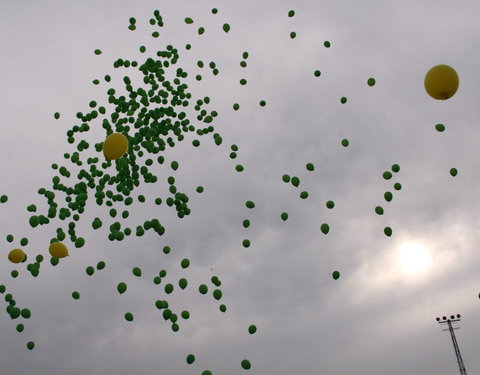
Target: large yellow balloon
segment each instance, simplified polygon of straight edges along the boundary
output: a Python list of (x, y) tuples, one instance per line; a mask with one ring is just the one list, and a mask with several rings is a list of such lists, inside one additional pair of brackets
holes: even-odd
[(108, 136), (104, 142), (103, 147), (103, 154), (107, 160), (114, 160), (119, 158), (123, 156), (127, 152), (129, 143), (127, 137), (120, 133), (113, 133)]
[(10, 251), (8, 255), (8, 259), (13, 263), (18, 263), (22, 262), (25, 258), (25, 253), (20, 249), (14, 249)]
[(426, 91), (432, 98), (440, 100), (445, 100), (453, 96), (456, 92), (459, 86), (459, 78), (457, 73), (454, 69), (447, 65), (438, 65), (431, 68), (427, 73), (425, 77), (424, 83)]
[(67, 256), (68, 256), (68, 250), (67, 248), (63, 243), (59, 242), (54, 242), (50, 244), (49, 249), (49, 253), (50, 253), (52, 257), (59, 258), (63, 258)]

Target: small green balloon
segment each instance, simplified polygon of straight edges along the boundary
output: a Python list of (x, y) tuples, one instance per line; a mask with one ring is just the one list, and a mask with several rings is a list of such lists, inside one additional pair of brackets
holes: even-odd
[(284, 174), (282, 177), (282, 181), (286, 183), (290, 182), (290, 176), (288, 174)]
[(257, 330), (257, 327), (256, 326), (252, 324), (252, 325), (249, 326), (248, 329), (249, 334), (255, 334)]
[(184, 269), (189, 267), (190, 263), (190, 260), (187, 258), (183, 258), (185, 259), (182, 259), (181, 263), (181, 267)]
[(324, 223), (320, 226), (320, 228), (322, 233), (324, 234), (328, 234), (330, 229), (328, 224)]
[(445, 125), (438, 123), (440, 124), (436, 124), (435, 126), (435, 128), (438, 132), (442, 132), (445, 131)]
[(458, 174), (458, 170), (455, 168), (451, 168), (450, 171), (450, 175), (454, 177)]
[(306, 165), (306, 169), (309, 171), (314, 171), (314, 165), (311, 163), (307, 163)]
[(289, 18), (290, 17), (293, 17), (295, 15), (295, 11), (294, 10), (290, 10), (288, 13)]
[(393, 195), (390, 191), (386, 191), (388, 192), (385, 192), (384, 197), (387, 202), (389, 202), (393, 199)]
[(21, 316), (25, 319), (29, 319), (31, 316), (31, 312), (28, 308), (25, 308), (21, 309)]
[(329, 209), (333, 209), (335, 205), (333, 201), (331, 200), (330, 200), (326, 202), (326, 207)]
[(87, 275), (91, 276), (93, 275), (95, 271), (94, 267), (90, 266), (89, 265), (86, 269), (86, 271)]
[(332, 45), (331, 44), (329, 41), (325, 41), (324, 44), (325, 47), (328, 48)]
[(127, 290), (127, 286), (126, 283), (122, 282), (120, 282), (117, 286), (117, 291), (121, 294), (122, 294)]
[(297, 177), (295, 176), (291, 178), (290, 182), (291, 182), (293, 186), (298, 187), (300, 183), (300, 179)]
[(183, 278), (181, 278), (178, 282), (179, 286), (182, 290), (186, 288), (188, 284), (188, 283), (187, 279)]
[(368, 86), (372, 87), (373, 86), (374, 86), (376, 82), (374, 78), (369, 78), (367, 81)]
[(383, 215), (384, 211), (382, 207), (380, 206), (376, 206), (375, 208), (375, 212), (379, 215)]
[(192, 18), (188, 17), (186, 17), (185, 20), (184, 20), (186, 24), (192, 24), (194, 22)]
[(72, 298), (76, 300), (78, 300), (80, 297), (80, 293), (78, 291), (74, 291), (73, 293), (72, 291)]
[(103, 270), (105, 267), (105, 262), (103, 261), (99, 261), (97, 264), (96, 268), (98, 269), (96, 270)]
[(33, 350), (33, 349), (35, 345), (36, 344), (32, 341), (30, 341), (27, 343), (27, 347), (29, 350)]
[(243, 247), (248, 248), (250, 245), (250, 240), (246, 239), (244, 239), (242, 243)]
[(291, 32), (290, 34), (290, 38), (293, 39), (296, 37), (296, 32)]
[(321, 73), (320, 70), (315, 70), (314, 73), (315, 78), (316, 77), (320, 77)]
[(19, 332), (19, 333), (23, 331), (24, 329), (24, 325), (20, 323), (20, 325), (19, 323), (16, 327), (17, 332)]
[(391, 237), (393, 232), (391, 227), (385, 227), (384, 229), (384, 233), (387, 237)]
[(340, 272), (338, 271), (334, 271), (332, 274), (333, 279), (336, 280), (340, 277)]
[(394, 189), (397, 190), (397, 191), (402, 189), (402, 185), (401, 184), (397, 182), (397, 183), (394, 184)]
[(174, 288), (173, 284), (169, 283), (167, 284), (166, 284), (164, 288), (165, 292), (165, 293), (170, 294), (173, 292)]
[(245, 359), (241, 361), (241, 367), (246, 370), (250, 369), (251, 368), (251, 364), (249, 360)]
[(281, 214), (281, 219), (284, 221), (288, 220), (288, 215), (289, 217), (288, 213), (284, 212)]
[(230, 31), (230, 25), (227, 23), (223, 24), (223, 28), (222, 26), (224, 32), (227, 33)]
[(219, 310), (224, 313), (225, 313), (227, 308), (226, 309), (226, 305), (222, 304), (219, 306)]
[(342, 139), (341, 143), (343, 147), (348, 147), (349, 145), (349, 140), (347, 139)]
[(194, 363), (195, 359), (195, 356), (192, 354), (188, 354), (186, 358), (187, 365), (188, 364), (190, 364)]
[(346, 97), (342, 97), (340, 100), (341, 103), (344, 104), (347, 102), (347, 98)]
[(303, 190), (300, 194), (300, 198), (303, 199), (309, 198), (308, 197), (308, 192), (304, 191)]
[(400, 166), (397, 164), (393, 164), (391, 168), (394, 173), (398, 173), (400, 170)]

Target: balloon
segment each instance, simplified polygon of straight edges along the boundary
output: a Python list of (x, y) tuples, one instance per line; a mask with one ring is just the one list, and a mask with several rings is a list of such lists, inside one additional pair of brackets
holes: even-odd
[(290, 180), (293, 186), (298, 187), (300, 183), (300, 179), (297, 177), (295, 176), (290, 179), (292, 180)]
[(187, 364), (192, 364), (195, 360), (195, 356), (193, 354), (189, 354), (188, 356), (187, 354), (186, 360)]
[(251, 325), (248, 327), (248, 331), (250, 334), (254, 334), (256, 332), (257, 328), (255, 325)]
[(94, 51), (95, 55), (99, 55), (103, 52), (99, 49), (95, 49)]
[(182, 290), (186, 288), (188, 284), (188, 283), (187, 279), (183, 278), (181, 278), (178, 282), (179, 286)]
[(367, 84), (371, 87), (374, 86), (376, 82), (374, 78), (370, 78), (367, 80)]
[(333, 279), (336, 280), (340, 277), (340, 272), (338, 271), (334, 271), (332, 274)]
[(219, 310), (224, 313), (225, 311), (226, 313), (226, 305), (222, 304), (219, 306)]
[(382, 215), (384, 212), (383, 208), (381, 206), (377, 206), (375, 207), (375, 211), (378, 215)]
[(295, 11), (294, 10), (290, 10), (288, 13), (289, 18), (290, 17), (293, 17), (295, 15)]
[(109, 135), (106, 139), (103, 144), (103, 154), (107, 160), (115, 160), (120, 158), (124, 156), (127, 151), (129, 146), (129, 142), (127, 137), (120, 133), (114, 133)]
[(392, 234), (392, 229), (389, 227), (385, 227), (384, 230), (384, 234), (388, 237), (390, 237)]
[(79, 292), (75, 291), (73, 292), (72, 293), (72, 298), (77, 300), (81, 297), (80, 296)]
[(386, 193), (385, 191), (384, 197), (387, 202), (390, 202), (393, 198), (393, 194), (391, 192), (387, 191)]
[(307, 163), (306, 165), (306, 169), (309, 171), (313, 171), (314, 169), (314, 165), (311, 163)]
[(188, 268), (190, 264), (190, 260), (186, 258), (182, 259), (181, 263), (181, 267), (185, 269), (186, 268)]
[(230, 25), (226, 23), (223, 25), (223, 30), (226, 34), (227, 33), (230, 31)]
[(294, 39), (296, 37), (296, 33), (295, 32), (291, 32), (290, 35), (291, 39)]
[(315, 77), (319, 77), (321, 74), (320, 70), (316, 70), (315, 69), (314, 74)]
[(288, 213), (284, 212), (281, 214), (281, 218), (284, 222), (285, 221), (288, 219)]
[(20, 325), (19, 323), (16, 327), (17, 332), (22, 332), (24, 329), (24, 325), (20, 323)]
[(25, 254), (22, 249), (14, 249), (10, 251), (8, 255), (8, 259), (13, 263), (19, 263), (23, 261), (26, 255)]
[(341, 144), (343, 145), (341, 146), (347, 147), (349, 146), (349, 142), (348, 139), (342, 139)]
[(397, 190), (401, 190), (402, 186), (401, 184), (397, 182), (397, 183), (394, 184), (394, 189)]
[(36, 344), (32, 341), (30, 341), (27, 343), (27, 347), (29, 350), (33, 350), (33, 349), (35, 345)]
[(169, 283), (167, 284), (166, 284), (164, 288), (165, 292), (165, 293), (169, 294), (173, 292), (174, 288), (173, 284)]
[(250, 241), (248, 239), (244, 239), (242, 243), (242, 245), (246, 248), (248, 248), (250, 245)]
[(335, 204), (334, 203), (332, 200), (330, 200), (326, 202), (326, 207), (330, 209), (333, 209)]
[(192, 18), (188, 17), (185, 18), (185, 23), (188, 24), (192, 24), (194, 22)]
[(393, 172), (398, 173), (400, 170), (400, 166), (397, 164), (393, 164), (391, 168)]
[(438, 132), (443, 132), (445, 130), (445, 126), (442, 124), (437, 124), (436, 123), (435, 128)]
[(324, 234), (328, 234), (329, 230), (330, 229), (328, 224), (325, 223), (321, 225), (320, 228), (322, 233)]
[(385, 171), (383, 174), (383, 178), (386, 180), (388, 180), (392, 178), (392, 173), (388, 171)]
[(251, 364), (249, 360), (245, 359), (241, 361), (241, 367), (246, 370), (250, 369), (251, 368)]
[(456, 168), (451, 168), (450, 171), (450, 175), (454, 177), (458, 174), (458, 172)]
[(62, 243), (60, 242), (54, 242), (50, 244), (49, 248), (49, 252), (52, 257), (59, 258), (63, 258), (69, 255), (67, 247)]
[(346, 97), (342, 97), (340, 100), (342, 104), (345, 104), (347, 102), (347, 98)]
[(459, 85), (459, 78), (457, 73), (454, 69), (447, 65), (438, 65), (431, 68), (427, 73), (425, 77), (424, 84), (426, 90), (428, 94), (433, 98), (439, 100), (445, 100), (451, 97), (455, 94), (458, 89)]
[(282, 181), (286, 183), (290, 182), (290, 176), (288, 174), (284, 174), (282, 177)]
[(21, 310), (21, 316), (25, 319), (29, 319), (31, 316), (31, 311), (27, 308), (25, 308)]
[(181, 312), (181, 314), (182, 318), (186, 320), (189, 319), (190, 315), (189, 311), (185, 310)]
[(328, 48), (332, 45), (331, 44), (329, 41), (325, 41), (324, 44), (325, 47)]
[(255, 205), (253, 201), (247, 201), (246, 203), (246, 207), (250, 209), (252, 209), (256, 206)]

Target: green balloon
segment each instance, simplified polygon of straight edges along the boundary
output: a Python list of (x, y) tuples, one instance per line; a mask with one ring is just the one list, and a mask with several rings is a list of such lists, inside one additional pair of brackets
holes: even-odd
[(393, 164), (391, 168), (393, 172), (398, 173), (400, 170), (400, 166), (397, 164)]
[(250, 245), (250, 241), (248, 239), (244, 239), (242, 243), (242, 245), (246, 248), (248, 248)]
[(290, 17), (293, 17), (295, 15), (295, 11), (294, 10), (290, 10), (288, 13), (289, 18)]
[(80, 295), (78, 291), (74, 291), (73, 293), (72, 291), (72, 298), (76, 300), (78, 300), (80, 297)]
[(325, 41), (324, 44), (325, 47), (328, 48), (332, 45), (331, 44), (329, 41)]
[(122, 294), (127, 290), (127, 286), (126, 283), (122, 282), (120, 282), (117, 286), (117, 291), (121, 294)]
[(203, 375), (212, 375), (212, 372), (209, 370), (205, 370), (200, 374)]
[(98, 269), (96, 270), (103, 270), (105, 267), (105, 262), (103, 261), (99, 261), (97, 264), (96, 268)]
[(342, 97), (340, 100), (342, 104), (345, 104), (347, 102), (347, 98), (346, 97)]
[(349, 145), (349, 140), (347, 139), (342, 139), (341, 144), (343, 145), (341, 146), (348, 147)]
[(194, 363), (195, 359), (195, 356), (192, 354), (188, 354), (186, 358), (187, 365), (188, 364), (190, 364)]
[(435, 128), (438, 132), (442, 132), (445, 131), (445, 125), (441, 124), (437, 124), (436, 123)]
[(368, 86), (372, 87), (373, 86), (374, 86), (376, 82), (374, 78), (369, 78), (367, 81)]
[(230, 31), (230, 25), (226, 23), (222, 25), (224, 26), (222, 27), (224, 32), (227, 33)]
[(133, 314), (129, 312), (127, 312), (124, 317), (125, 317), (125, 320), (129, 321), (133, 321)]
[(31, 311), (27, 308), (25, 308), (21, 310), (21, 316), (25, 319), (29, 319), (31, 316)]
[(185, 23), (188, 24), (192, 24), (194, 22), (192, 18), (188, 17), (185, 18)]
[(237, 172), (241, 172), (245, 169), (244, 168), (242, 165), (238, 164), (235, 168)]
[(213, 275), (215, 276), (213, 276), (211, 277), (211, 281), (215, 286), (219, 287), (221, 286), (221, 282), (218, 277), (218, 276)]
[(159, 285), (161, 282), (161, 278), (159, 276), (155, 276), (153, 280), (154, 284)]
[(300, 194), (300, 198), (303, 199), (309, 198), (308, 197), (308, 192), (304, 191), (303, 190)]
[(340, 272), (338, 271), (334, 271), (332, 274), (333, 279), (336, 280), (340, 277)]
[(249, 360), (245, 359), (241, 361), (241, 367), (246, 370), (250, 369), (251, 368), (251, 364)]
[(24, 329), (24, 325), (20, 323), (20, 325), (19, 323), (16, 327), (17, 332), (22, 332)]
[(181, 312), (181, 317), (186, 320), (189, 319), (190, 315), (189, 311), (185, 310)]
[(56, 266), (59, 262), (59, 258), (53, 257), (51, 257), (50, 260), (50, 262), (52, 266)]
[(401, 190), (402, 186), (401, 184), (397, 182), (397, 183), (394, 184), (394, 189), (397, 190)]
[(254, 325), (250, 325), (248, 328), (249, 335), (250, 334), (255, 334), (257, 330), (257, 327)]
[(454, 177), (458, 174), (458, 172), (456, 168), (451, 168), (450, 171), (450, 175)]
[(138, 267), (134, 267), (132, 270), (133, 275), (135, 275), (137, 277), (141, 277), (142, 273), (141, 269)]
[(314, 165), (311, 163), (307, 163), (306, 165), (306, 169), (309, 171), (313, 171), (314, 169)]
[(199, 291), (201, 294), (205, 294), (208, 292), (208, 288), (207, 285), (203, 284), (202, 283), (199, 287)]
[(90, 266), (89, 265), (86, 269), (86, 271), (87, 275), (91, 276), (93, 275), (95, 271), (94, 267)]
[(296, 32), (291, 32), (290, 34), (290, 38), (293, 39), (296, 37)]
[(226, 305), (222, 304), (219, 306), (219, 310), (224, 313), (225, 313), (227, 308), (226, 309)]
[(188, 268), (190, 264), (190, 260), (186, 258), (182, 259), (181, 263), (181, 267), (185, 269), (186, 268)]
[(315, 78), (316, 77), (320, 77), (321, 73), (320, 70), (315, 70), (314, 73)]
[(288, 215), (289, 217), (288, 213), (284, 212), (281, 214), (281, 219), (284, 221), (288, 220)]
[(320, 228), (322, 233), (324, 234), (328, 234), (328, 233), (330, 229), (328, 224), (324, 223), (320, 226)]
[(375, 208), (375, 212), (379, 215), (383, 215), (384, 211), (382, 207), (380, 206), (376, 206)]
[(182, 290), (186, 288), (188, 284), (188, 283), (187, 279), (183, 278), (181, 278), (178, 282), (179, 286)]
[(290, 176), (288, 174), (284, 174), (282, 177), (283, 182), (287, 183), (290, 182)]
[(387, 202), (389, 202), (393, 199), (393, 195), (390, 191), (386, 191), (388, 192), (385, 192), (384, 197)]
[(290, 180), (293, 186), (298, 187), (300, 183), (300, 179), (297, 177), (295, 176), (290, 179), (292, 180)]
[(29, 350), (33, 350), (33, 349), (35, 345), (36, 344), (32, 341), (30, 341), (27, 343), (27, 347)]
[(335, 205), (333, 201), (331, 200), (330, 200), (326, 202), (326, 207), (329, 209), (333, 209)]
[(250, 220), (246, 219), (244, 220), (243, 220), (242, 224), (244, 228), (248, 228), (250, 225)]

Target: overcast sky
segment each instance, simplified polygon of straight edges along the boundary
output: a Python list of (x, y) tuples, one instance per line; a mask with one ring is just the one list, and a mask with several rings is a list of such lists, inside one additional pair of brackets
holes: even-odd
[[(480, 5), (477, 1), (229, 1), (32, 1), (0, 1), (0, 34), (1, 192), (10, 198), (0, 206), (1, 280), (18, 305), (32, 310), (32, 318), (12, 320), (5, 311), (0, 320), (0, 360), (2, 374), (117, 374), (200, 374), (207, 369), (214, 374), (448, 375), (459, 371), (449, 335), (434, 319), (438, 316), (462, 313), (457, 338), (468, 374), (480, 374), (478, 350), (479, 283), (480, 165), (478, 154), (480, 135), (478, 24)], [(66, 131), (80, 123), (75, 113), (88, 111), (91, 99), (106, 107), (108, 117), (114, 110), (106, 92), (110, 87), (127, 96), (122, 78), (129, 74), (137, 87), (145, 87), (137, 69), (113, 69), (116, 58), (143, 61), (170, 44), (179, 50), (179, 63), (165, 70), (172, 79), (178, 66), (186, 70), (191, 103), (185, 110), (194, 126), (203, 128), (193, 107), (197, 99), (207, 96), (212, 100), (206, 109), (219, 112), (212, 124), (224, 141), (217, 147), (211, 135), (190, 134), (163, 153), (166, 163), (151, 167), (159, 182), (140, 185), (131, 196), (145, 195), (146, 202), (115, 206), (119, 212), (127, 209), (131, 215), (121, 225), (134, 231), (122, 241), (109, 241), (110, 207), (95, 205), (94, 191), (89, 191), (89, 202), (77, 225), (77, 234), (87, 241), (80, 250), (66, 237), (71, 256), (52, 268), (47, 246), (59, 226), (67, 232), (69, 219), (31, 229), (26, 206), (34, 203), (46, 215), (47, 203), (36, 191), (41, 187), (52, 189), (52, 162), (70, 168), (73, 176), (64, 183), (73, 187), (80, 169), (62, 157), (76, 149), (67, 140)], [(456, 95), (445, 102), (428, 97), (422, 84), (427, 70), (438, 64), (448, 64), (458, 71), (461, 83)], [(181, 220), (165, 203), (171, 174), (178, 190), (188, 195), (191, 214)], [(38, 253), (46, 256), (36, 279), (25, 268), (26, 264), (12, 265), (6, 255), (14, 247), (23, 247), (31, 262)], [(91, 147), (80, 154), (83, 161), (98, 155), (93, 146), (106, 137), (100, 115), (81, 136)], [(179, 319), (180, 330), (174, 333), (154, 301), (167, 299), (173, 312), (190, 311), (189, 320)], [(135, 236), (136, 227), (156, 217), (167, 230), (162, 237), (149, 230), (143, 237)], [(221, 279), (222, 300), (213, 299), (212, 275)], [(157, 8), (166, 24), (162, 29), (148, 23)], [(89, 277), (84, 269), (105, 260), (106, 268)], [(283, 173), (301, 178), (299, 188), (281, 181)], [(381, 177), (395, 162), (401, 167), (390, 181)], [(152, 281), (162, 268), (168, 273), (159, 286)], [(101, 218), (104, 226), (95, 232), (90, 225), (95, 217)], [(120, 295), (115, 288), (120, 281), (128, 283), (127, 293)], [(231, 144), (239, 145), (238, 158), (229, 158)], [(184, 271), (179, 265), (182, 258), (190, 258), (191, 266)], [(128, 31), (129, 17), (136, 17), (137, 30)], [(214, 60), (220, 72), (215, 77), (207, 64)], [(195, 364), (187, 365), (185, 359), (188, 353), (196, 354)], [(253, 366), (246, 372), (239, 363), (248, 358)], [(247, 68), (240, 67), (243, 51), (248, 51)], [(190, 282), (184, 291), (177, 286), (183, 276)], [(319, 230), (322, 222), (331, 225), (327, 236)], [(174, 293), (166, 295), (164, 284), (174, 283)], [(200, 295), (198, 285), (208, 284), (208, 295)], [(64, 195), (57, 191), (58, 207), (65, 206)], [(142, 278), (133, 276), (132, 267), (141, 267)], [(384, 192), (393, 191), (393, 201), (385, 202)], [(126, 311), (134, 314), (133, 323), (123, 319)], [(442, 134), (434, 129), (439, 122), (447, 127)], [(382, 232), (387, 225), (394, 230), (390, 238)], [(175, 159), (181, 165), (175, 172), (169, 166)], [(247, 333), (250, 324), (258, 326), (255, 335)], [(255, 201), (255, 209), (245, 208), (246, 200)], [(36, 342), (33, 351), (26, 350), (28, 340)], [(330, 199), (336, 203), (331, 211), (324, 204)], [(381, 205), (386, 213), (377, 216), (375, 207)], [(19, 246), (22, 236), (30, 239), (27, 246)], [(16, 279), (9, 276), (13, 268), (21, 273)], [(15, 330), (18, 323), (26, 325), (22, 334)], [(369, 77), (377, 79), (374, 87), (366, 85)], [(314, 163), (315, 171), (306, 171), (306, 163)], [(249, 229), (241, 226), (244, 219), (252, 221)], [(331, 277), (336, 269), (342, 274), (337, 281)], [(72, 291), (81, 292), (79, 301), (71, 297)], [(221, 28), (225, 22), (232, 27), (227, 34)], [(201, 195), (194, 190), (199, 184), (206, 189)], [(4, 240), (9, 233), (15, 237), (13, 244)], [(225, 314), (219, 311), (220, 302), (228, 306)], [(200, 148), (192, 147), (192, 140), (200, 139)], [(251, 240), (251, 247), (242, 247), (243, 239)], [(290, 215), (285, 223), (280, 217), (283, 211)], [(164, 200), (159, 207), (153, 202), (158, 196)], [(449, 174), (451, 167), (459, 171), (455, 178)], [(398, 181), (403, 187), (398, 192), (392, 185)], [(349, 139), (349, 147), (342, 147), (341, 139)], [(238, 163), (246, 169), (240, 173), (234, 169)], [(308, 199), (300, 199), (300, 192), (308, 191)], [(112, 83), (103, 81), (106, 74), (112, 75)], [(191, 17), (195, 23), (187, 25), (184, 17)], [(148, 50), (142, 55), (138, 49), (143, 44)], [(163, 246), (173, 249), (165, 256)], [(158, 29), (160, 38), (150, 36)]]

